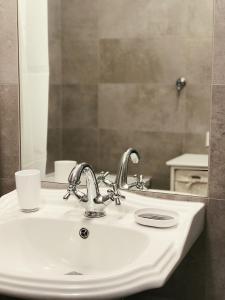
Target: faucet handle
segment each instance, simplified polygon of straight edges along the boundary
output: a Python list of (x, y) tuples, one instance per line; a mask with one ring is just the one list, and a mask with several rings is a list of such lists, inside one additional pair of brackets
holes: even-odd
[[(87, 196), (87, 195), (82, 192), (78, 190), (77, 191), (76, 185), (74, 185), (70, 184), (67, 189), (67, 193), (63, 196), (63, 200), (68, 200), (71, 195), (73, 195), (77, 197), (81, 202), (86, 202), (88, 201)], [(78, 185), (80, 183), (79, 181)]]
[(106, 177), (110, 174), (107, 170), (107, 172), (101, 171), (99, 175), (98, 175), (96, 179), (97, 179), (97, 183), (100, 184), (102, 181), (106, 186), (110, 186), (111, 187), (113, 183), (108, 179)]
[(136, 174), (132, 177), (135, 177), (137, 181), (136, 182), (136, 188), (140, 190), (143, 190), (145, 187), (145, 183), (143, 179), (143, 175), (142, 174), (138, 175)]
[(114, 201), (115, 201), (115, 205), (121, 205), (121, 201), (119, 200), (124, 199), (125, 199), (125, 196), (122, 195), (119, 190), (116, 183), (112, 183), (112, 189), (108, 190), (107, 192), (109, 193), (110, 197), (111, 200)]
[(74, 186), (71, 184), (70, 184), (67, 189), (67, 193), (63, 196), (63, 200), (68, 200), (71, 195), (73, 194)]

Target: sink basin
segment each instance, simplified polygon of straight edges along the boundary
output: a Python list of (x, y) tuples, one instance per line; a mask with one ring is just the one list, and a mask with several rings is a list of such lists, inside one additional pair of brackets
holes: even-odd
[[(75, 270), (82, 274), (91, 275), (103, 274), (112, 272), (131, 264), (144, 250), (148, 245), (149, 242), (145, 235), (137, 230), (125, 228), (120, 228), (117, 226), (101, 224), (91, 224), (87, 221), (83, 222), (40, 218), (28, 218), (9, 222), (0, 226), (0, 241), (1, 249), (0, 262), (1, 270), (4, 269), (12, 273), (17, 272), (32, 274), (39, 274), (45, 276), (63, 275)], [(82, 239), (79, 234), (80, 229), (84, 227), (89, 230), (89, 237), (86, 239)]]
[[(57, 299), (63, 298), (80, 299), (102, 299), (120, 297), (148, 289), (160, 287), (164, 284), (198, 237), (203, 229), (204, 223), (204, 203), (198, 203), (161, 200), (126, 192), (122, 192), (126, 197), (121, 206), (108, 206), (106, 210), (108, 216), (97, 219), (88, 219), (83, 216), (83, 211), (75, 198), (67, 202), (62, 202), (63, 190), (48, 190), (42, 189), (42, 207), (37, 213), (25, 214), (18, 210), (16, 191), (14, 191), (2, 197), (0, 203), (0, 292), (5, 294), (29, 297), (41, 298), (45, 297)], [(135, 222), (134, 211), (144, 208), (161, 209), (174, 212), (178, 217), (178, 224), (174, 227), (162, 229), (140, 225)]]

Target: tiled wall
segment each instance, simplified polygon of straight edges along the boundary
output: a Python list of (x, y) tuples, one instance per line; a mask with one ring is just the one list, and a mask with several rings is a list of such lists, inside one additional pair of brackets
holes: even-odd
[[(209, 106), (211, 97), (212, 35), (212, 0), (173, 1), (125, 0), (61, 0), (62, 16), (61, 22), (62, 44), (61, 54), (62, 60), (62, 158), (89, 162), (98, 170), (105, 169), (115, 173), (121, 153), (131, 146), (136, 148), (141, 152), (142, 162), (139, 167), (142, 173), (153, 176), (153, 188), (169, 188), (169, 168), (165, 166), (166, 161), (185, 152), (206, 153), (205, 142), (205, 134), (209, 127)], [(181, 76), (186, 76), (188, 84), (187, 88), (178, 96), (175, 86), (175, 80)], [(58, 56), (53, 62), (57, 64)]]
[(225, 0), (214, 0), (214, 11), (215, 18), (214, 25), (214, 49), (213, 70), (212, 103), (211, 126), (211, 146), (210, 171), (209, 183), (210, 181), (209, 198), (207, 236), (207, 253), (208, 257), (207, 274), (207, 300), (221, 300), (225, 299), (225, 258), (224, 254), (225, 244), (225, 150), (225, 69)]
[[(211, 140), (209, 201), (207, 212), (207, 224), (205, 232), (169, 281), (164, 288), (158, 290), (146, 292), (132, 297), (130, 299), (175, 300), (225, 300), (225, 260), (224, 256), (225, 242), (225, 125), (225, 29), (225, 0), (215, 0), (215, 39), (214, 62), (214, 73), (212, 111), (211, 124)], [(16, 124), (18, 123), (18, 104), (17, 47), (16, 5), (16, 1), (12, 0), (0, 0), (0, 114), (0, 172), (1, 192), (4, 192), (12, 187), (12, 174), (19, 168), (19, 128)], [(12, 299), (7, 297), (1, 296), (0, 299)], [(78, 91), (82, 96), (82, 90)]]
[(18, 72), (18, 50), (17, 27), (17, 0), (0, 0), (0, 195), (7, 192), (14, 188), (14, 172), (19, 169), (20, 154), (19, 151), (19, 97)]

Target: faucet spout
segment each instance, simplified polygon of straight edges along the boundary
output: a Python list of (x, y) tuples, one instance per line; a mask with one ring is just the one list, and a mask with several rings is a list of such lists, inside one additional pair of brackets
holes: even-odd
[(116, 179), (116, 183), (119, 189), (120, 188), (125, 189), (129, 189), (130, 187), (127, 182), (128, 170), (128, 164), (130, 159), (134, 164), (138, 164), (140, 159), (140, 155), (139, 155), (138, 151), (133, 148), (130, 148), (126, 151), (125, 151), (121, 158), (119, 166), (118, 173)]
[[(84, 162), (84, 163), (79, 164), (73, 169), (72, 170), (68, 178), (69, 184), (73, 186), (76, 186), (80, 184), (81, 176), (83, 174), (84, 174), (86, 178), (87, 190), (87, 198), (86, 202), (91, 201), (98, 198), (100, 193), (99, 194), (99, 189), (97, 181), (92, 167), (88, 164)], [(82, 197), (83, 199), (83, 193), (75, 189), (74, 192), (77, 197), (81, 200)]]

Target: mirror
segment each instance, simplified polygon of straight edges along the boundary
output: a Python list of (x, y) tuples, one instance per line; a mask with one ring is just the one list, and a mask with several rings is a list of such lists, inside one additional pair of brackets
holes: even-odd
[[(122, 153), (130, 147), (137, 149), (141, 157), (140, 163), (136, 165), (129, 164), (129, 175), (140, 173), (151, 180), (151, 189), (171, 191), (205, 196), (207, 194), (209, 130), (212, 74), (212, 48), (213, 0), (167, 1), (150, 0), (19, 0), (20, 81), (21, 97), (21, 154), (22, 168), (41, 168), (43, 181), (65, 181), (56, 176), (65, 176), (75, 161), (80, 162), (86, 161), (92, 165), (97, 173), (103, 170), (116, 174)], [(54, 161), (65, 161), (59, 166), (59, 175), (55, 174)]]

